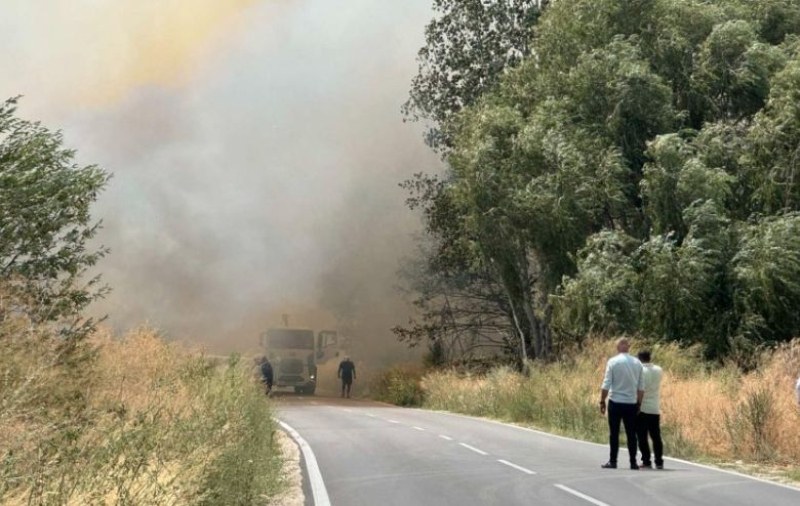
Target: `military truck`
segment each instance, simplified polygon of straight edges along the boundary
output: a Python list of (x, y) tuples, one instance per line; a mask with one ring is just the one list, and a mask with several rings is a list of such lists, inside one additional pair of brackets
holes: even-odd
[(317, 380), (317, 365), (339, 356), (339, 340), (336, 331), (325, 330), (318, 333), (315, 340), (314, 332), (309, 329), (287, 328), (272, 328), (262, 334), (260, 343), (265, 355), (272, 365), (274, 378), (273, 388), (293, 388), (295, 393), (312, 395), (316, 392)]

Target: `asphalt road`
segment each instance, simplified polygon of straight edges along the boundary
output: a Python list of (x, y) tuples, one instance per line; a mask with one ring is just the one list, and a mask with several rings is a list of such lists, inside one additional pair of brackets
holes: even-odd
[[(318, 467), (305, 458), (308, 505), (312, 504), (310, 488), (315, 487), (319, 506), (325, 504), (326, 495), (334, 506), (419, 505), (499, 505), (620, 506), (627, 505), (800, 506), (800, 490), (680, 461), (665, 458), (665, 470), (602, 470), (599, 466), (609, 458), (606, 446), (572, 440), (490, 421), (457, 415), (396, 407), (364, 401), (287, 395), (277, 398), (279, 419), (296, 432), (313, 452)], [(619, 462), (627, 462), (626, 449), (621, 448)]]

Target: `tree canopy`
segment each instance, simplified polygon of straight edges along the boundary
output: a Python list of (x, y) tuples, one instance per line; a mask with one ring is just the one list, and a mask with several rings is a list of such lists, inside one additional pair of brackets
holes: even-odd
[(522, 339), (516, 355), (546, 358), (553, 347), (589, 335), (626, 333), (685, 343), (702, 343), (709, 357), (745, 356), (759, 344), (786, 340), (800, 334), (800, 318), (794, 309), (800, 301), (800, 180), (797, 176), (800, 135), (800, 4), (789, 0), (719, 0), (562, 0), (548, 4), (538, 19), (527, 56), (459, 110), (437, 118), (451, 137), (447, 171), (434, 190), (411, 195), (425, 212), (429, 241), (439, 246), (429, 249), (428, 262), (434, 267), (456, 243), (470, 269), (483, 269), (505, 294), (504, 307), (516, 324), (509, 329)]
[(81, 313), (92, 300), (105, 291), (98, 277), (87, 277), (87, 272), (107, 251), (102, 247), (93, 247), (91, 241), (95, 237), (99, 224), (91, 219), (90, 207), (109, 179), (109, 174), (95, 166), (80, 166), (75, 163), (75, 152), (64, 147), (62, 134), (48, 130), (40, 124), (24, 120), (16, 116), (16, 98), (0, 103), (0, 290), (12, 292), (16, 301), (13, 310), (24, 314), (36, 323), (57, 322), (64, 336), (72, 338), (83, 336), (93, 323), (81, 317)]
[(538, 17), (541, 5), (548, 2), (539, 0), (433, 0), (433, 9), (437, 16), (426, 27), (425, 35), (426, 43), (418, 54), (419, 71), (412, 83), (409, 99), (402, 108), (407, 117), (431, 119), (435, 125), (430, 131), (427, 140), (432, 147), (443, 148), (449, 146), (451, 139), (443, 128), (450, 118), (474, 102), (496, 84), (506, 69), (516, 67), (529, 53), (532, 28)]

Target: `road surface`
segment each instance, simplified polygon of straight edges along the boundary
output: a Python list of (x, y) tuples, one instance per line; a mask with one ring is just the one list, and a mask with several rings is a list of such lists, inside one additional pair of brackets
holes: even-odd
[[(800, 506), (800, 490), (666, 458), (664, 470), (601, 470), (600, 465), (609, 459), (606, 446), (572, 440), (491, 421), (457, 415), (396, 407), (366, 401), (285, 395), (277, 398), (278, 418), (307, 444), (314, 456), (304, 458), (307, 504), (314, 504), (312, 497), (317, 495), (317, 506), (323, 506), (328, 499), (333, 506), (500, 505), (621, 506), (626, 505), (666, 506), (683, 505), (734, 506)], [(627, 449), (621, 448), (619, 462), (627, 463)]]

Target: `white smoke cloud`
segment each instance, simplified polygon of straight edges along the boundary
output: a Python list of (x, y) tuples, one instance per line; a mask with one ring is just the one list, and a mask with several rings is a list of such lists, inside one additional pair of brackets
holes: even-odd
[[(35, 112), (50, 125), (64, 128), (69, 145), (76, 147), (83, 163), (98, 163), (114, 173), (113, 181), (98, 203), (95, 214), (105, 221), (100, 240), (113, 251), (100, 268), (114, 292), (94, 310), (109, 313), (112, 324), (123, 327), (148, 320), (176, 337), (195, 337), (222, 349), (247, 348), (259, 329), (275, 323), (276, 315), (288, 311), (296, 324), (327, 325), (332, 307), (348, 309), (369, 334), (386, 336), (388, 327), (404, 321), (406, 312), (392, 291), (399, 257), (409, 251), (410, 233), (418, 227), (418, 219), (405, 208), (398, 182), (416, 172), (437, 166), (439, 160), (422, 144), (420, 126), (402, 123), (398, 108), (405, 98), (429, 12), (429, 0), (390, 2), (383, 0), (300, 0), (292, 2), (227, 2), (221, 27), (201, 22), (200, 36), (186, 28), (187, 48), (165, 54), (181, 71), (170, 74), (168, 66), (152, 65), (147, 72), (118, 71), (128, 79), (123, 87), (98, 87), (98, 101), (88, 89), (65, 91), (57, 84), (63, 71), (65, 87), (90, 87), (94, 81), (53, 62), (59, 55), (87, 51), (84, 41), (71, 48), (53, 49), (44, 32), (0, 36), (0, 42), (14, 41), (16, 56), (0, 55), (0, 72), (13, 67), (19, 58), (31, 66), (0, 87), (5, 96), (25, 92), (22, 113)], [(13, 30), (34, 30), (35, 2), (11, 1), (26, 6), (10, 12), (22, 20)], [(54, 82), (43, 85), (37, 76), (52, 70)], [(87, 9), (98, 0), (79, 0), (74, 9)], [(139, 21), (132, 34), (149, 33), (146, 22)], [(143, 54), (159, 54), (158, 36)], [(123, 9), (137, 3), (109, 1)], [(70, 45), (67, 39), (57, 37), (54, 43)]]

